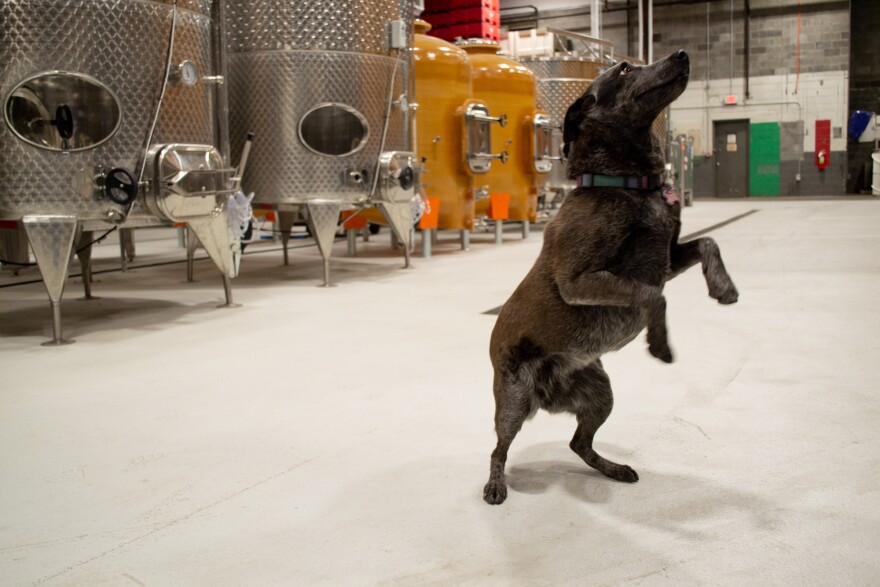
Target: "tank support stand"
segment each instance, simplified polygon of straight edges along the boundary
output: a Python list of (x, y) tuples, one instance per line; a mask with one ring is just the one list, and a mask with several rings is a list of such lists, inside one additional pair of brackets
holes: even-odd
[(379, 202), (377, 206), (386, 218), (396, 237), (400, 240), (403, 245), (406, 269), (410, 267), (410, 249), (412, 245), (413, 224), (412, 207), (409, 201), (399, 203)]
[(283, 263), (285, 266), (289, 265), (289, 253), (288, 249), (290, 237), (290, 233), (297, 217), (297, 212), (285, 211), (278, 210), (276, 214), (278, 222), (278, 230), (280, 234), (283, 250)]
[(190, 221), (189, 226), (203, 248), (220, 271), (223, 277), (226, 302), (222, 307), (237, 307), (232, 301), (232, 295), (230, 279), (238, 275), (239, 265), (241, 253), (239, 239), (230, 239), (228, 221), (225, 214), (219, 214), (212, 217)]
[(45, 342), (42, 346), (55, 346), (73, 343), (73, 340), (65, 340), (62, 335), (61, 310), (60, 305), (67, 276), (77, 228), (77, 219), (73, 216), (24, 216), (22, 220), (49, 296), (53, 315), (53, 340)]
[(422, 246), (422, 258), (431, 258), (432, 254), (432, 246), (434, 235), (435, 229), (422, 229), (422, 236), (421, 240)]
[(341, 205), (339, 201), (323, 201), (319, 200), (307, 202), (308, 221), (312, 234), (316, 241), (323, 259), (324, 279), (324, 287), (330, 287), (330, 260), (340, 213)]
[(89, 300), (100, 299), (93, 296), (91, 291), (92, 275), (92, 267), (91, 263), (92, 253), (92, 248), (91, 244), (94, 232), (84, 230), (81, 233), (77, 243), (77, 249), (76, 254), (80, 262), (81, 268), (81, 274), (84, 290), (84, 296), (82, 300)]

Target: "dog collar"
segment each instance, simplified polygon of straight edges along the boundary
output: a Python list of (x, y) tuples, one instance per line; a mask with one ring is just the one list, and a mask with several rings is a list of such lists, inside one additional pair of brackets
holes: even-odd
[(613, 187), (629, 189), (646, 190), (655, 190), (659, 188), (663, 185), (664, 181), (662, 175), (628, 176), (612, 176), (596, 174), (582, 174), (577, 177), (577, 186), (590, 188), (593, 187)]

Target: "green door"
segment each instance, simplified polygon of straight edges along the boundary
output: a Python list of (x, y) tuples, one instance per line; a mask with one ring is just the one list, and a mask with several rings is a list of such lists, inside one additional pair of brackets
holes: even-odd
[(750, 196), (779, 196), (780, 192), (780, 125), (776, 122), (769, 123), (756, 123), (750, 125), (750, 164), (749, 168)]

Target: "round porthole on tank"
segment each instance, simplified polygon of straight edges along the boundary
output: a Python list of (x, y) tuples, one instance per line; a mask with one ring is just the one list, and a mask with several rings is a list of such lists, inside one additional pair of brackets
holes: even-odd
[(121, 112), (117, 98), (107, 87), (97, 80), (84, 74), (61, 71), (50, 71), (35, 75), (19, 83), (5, 99), (4, 116), (8, 126), (18, 138), (35, 147), (62, 152), (81, 151), (97, 147), (111, 138), (121, 125)]
[(337, 103), (325, 103), (314, 108), (305, 114), (300, 121), (298, 128), (298, 132), (300, 139), (307, 148), (320, 155), (340, 157), (352, 154), (363, 148), (366, 143), (369, 133), (369, 127), (366, 119), (360, 112), (349, 106)]

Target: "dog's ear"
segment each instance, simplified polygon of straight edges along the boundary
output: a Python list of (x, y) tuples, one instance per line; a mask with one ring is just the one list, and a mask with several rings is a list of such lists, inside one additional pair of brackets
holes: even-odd
[(568, 158), (571, 143), (575, 141), (580, 134), (580, 126), (584, 119), (589, 108), (596, 102), (596, 98), (590, 94), (586, 94), (575, 101), (568, 109), (566, 113), (563, 128), (563, 157)]

